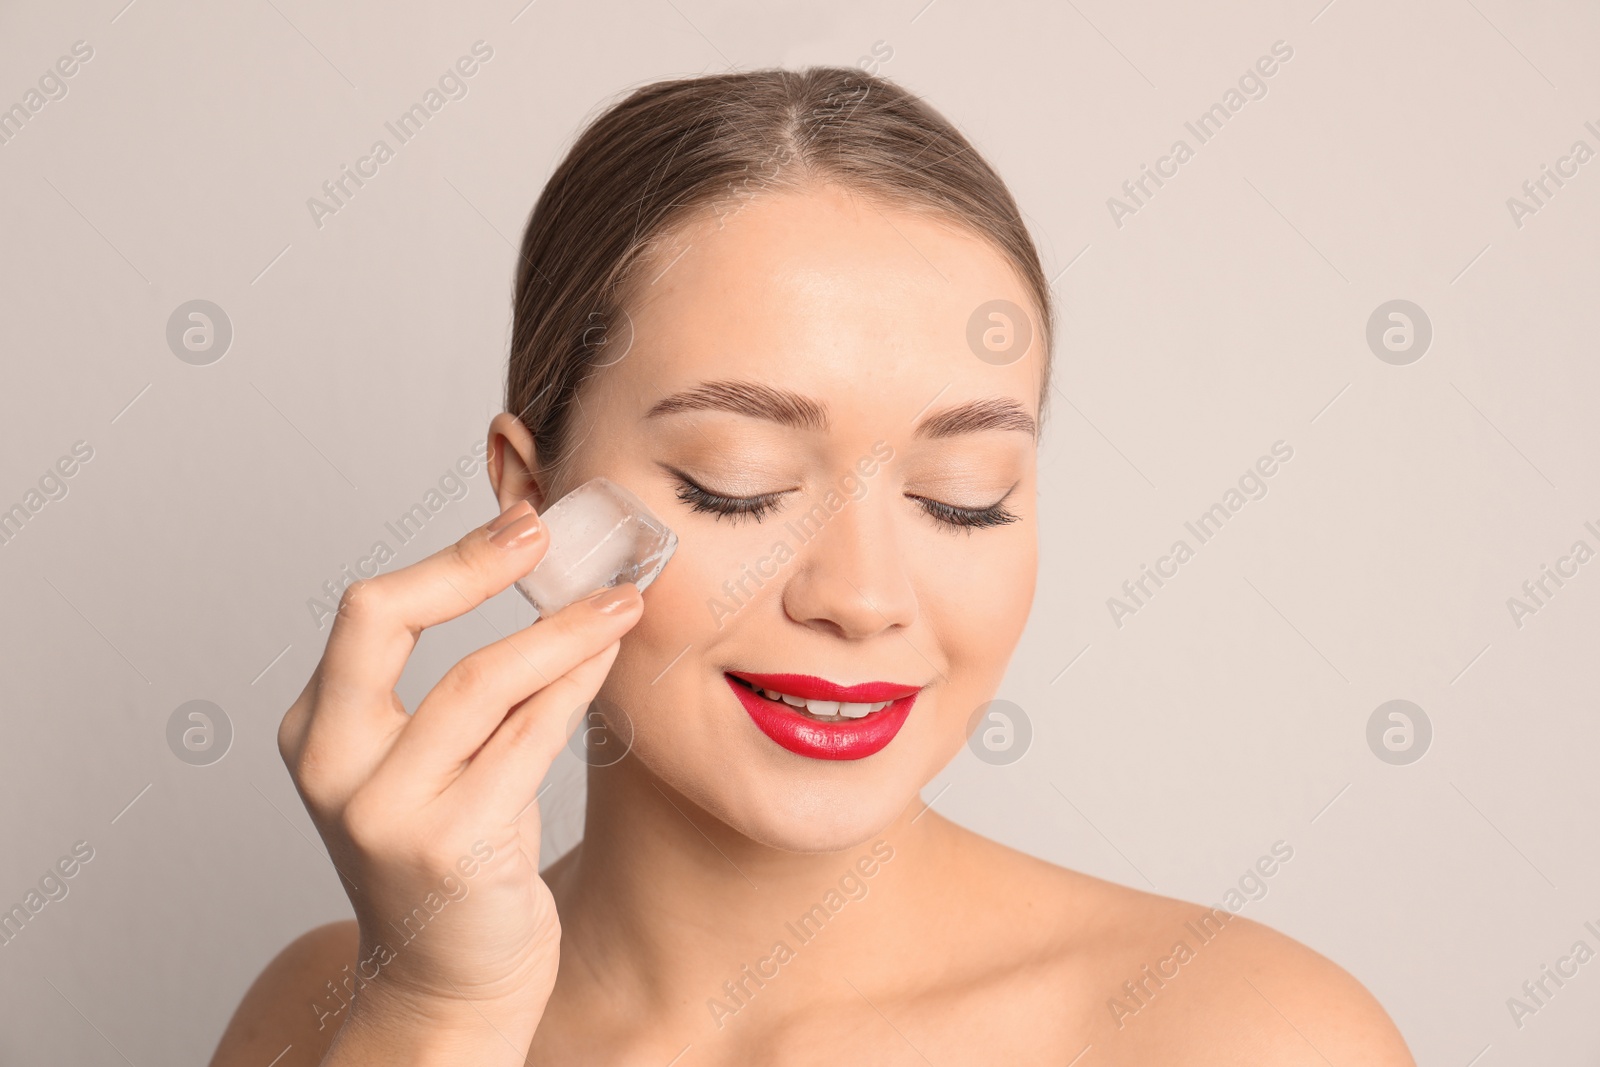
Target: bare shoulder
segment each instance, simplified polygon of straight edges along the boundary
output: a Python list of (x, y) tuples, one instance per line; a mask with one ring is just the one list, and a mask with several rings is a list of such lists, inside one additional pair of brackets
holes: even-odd
[(1030, 971), (1045, 974), (1055, 1000), (1075, 1022), (1069, 1058), (1091, 1043), (1098, 1063), (1235, 1064), (1241, 1062), (1326, 1067), (1327, 1062), (1393, 1067), (1416, 1067), (1403, 1038), (1383, 1007), (1355, 977), (1316, 950), (1240, 913), (1249, 900), (1233, 894), (1216, 906), (1192, 903), (1112, 883), (988, 842), (986, 869), (1005, 879), (1014, 897), (1029, 898)]
[(341, 985), (354, 968), (359, 954), (359, 932), (354, 919), (319, 926), (298, 937), (275, 956), (251, 985), (233, 1015), (210, 1062), (212, 1067), (259, 1066), (271, 1062), (277, 1067), (314, 1067), (321, 1061), (340, 1026), (349, 995)]
[(1100, 881), (1085, 892), (1106, 902), (1105, 913), (1119, 920), (1085, 939), (1099, 975), (1098, 1032), (1110, 1043), (1124, 1038), (1138, 1061), (1159, 1050), (1173, 1063), (1247, 1063), (1294, 1064), (1357, 1063), (1379, 1067), (1415, 1067), (1399, 1030), (1372, 994), (1343, 967), (1298, 941), (1226, 907), (1191, 903)]
[[(1124, 1032), (1147, 1021), (1153, 1023), (1152, 1037), (1164, 1044), (1187, 1044), (1199, 1037), (1226, 1061), (1248, 1056), (1258, 1062), (1290, 1064), (1358, 1063), (1392, 1067), (1414, 1067), (1414, 1062), (1399, 1031), (1378, 1001), (1353, 975), (1325, 956), (1279, 931), (1225, 908), (1156, 897), (1142, 903), (1152, 930), (1168, 930), (1168, 946), (1146, 942), (1145, 960), (1126, 959), (1123, 969), (1130, 972), (1105, 1004), (1107, 1030)], [(1169, 1012), (1160, 1012), (1162, 996), (1177, 992), (1185, 995), (1169, 998)]]

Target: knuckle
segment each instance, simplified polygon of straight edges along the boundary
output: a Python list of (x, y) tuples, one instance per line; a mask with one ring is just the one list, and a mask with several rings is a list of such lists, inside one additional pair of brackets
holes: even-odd
[(451, 545), (452, 564), (470, 573), (479, 573), (489, 570), (495, 556), (487, 539), (477, 530)]
[(305, 717), (305, 708), (298, 702), (288, 709), (281, 720), (277, 731), (276, 740), (280, 756), (291, 771), (295, 765)]
[(378, 578), (362, 578), (354, 581), (347, 586), (342, 593), (338, 610), (338, 618), (354, 621), (369, 619), (381, 614), (384, 608), (385, 586)]
[(489, 657), (485, 650), (479, 650), (468, 655), (456, 663), (447, 673), (446, 684), (451, 692), (463, 695), (479, 692), (490, 682), (494, 673), (489, 663)]
[(554, 763), (566, 742), (561, 733), (534, 713), (532, 708), (524, 708), (503, 727), (508, 733), (507, 741), (515, 749), (526, 751), (538, 761), (540, 766), (547, 766)]
[(534, 707), (538, 700), (523, 703), (512, 710), (496, 729), (497, 744), (503, 743), (513, 748), (524, 748), (537, 730), (540, 709)]
[(324, 678), (323, 665), (320, 661), (311, 674), (301, 692), (283, 715), (277, 729), (276, 740), (280, 756), (292, 772), (295, 766), (315, 715)]

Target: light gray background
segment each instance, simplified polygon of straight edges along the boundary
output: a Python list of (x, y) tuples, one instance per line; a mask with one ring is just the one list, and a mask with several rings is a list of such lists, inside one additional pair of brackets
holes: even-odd
[[(1593, 4), (1474, 0), (1024, 4), (949, 0), (812, 5), (663, 0), (321, 5), (302, 0), (9, 4), (0, 15), (0, 106), (10, 106), (78, 39), (95, 55), (0, 153), (1, 507), (9, 508), (79, 439), (95, 456), (0, 554), (4, 605), (1, 906), (9, 908), (80, 838), (96, 856), (0, 955), (3, 1063), (158, 1064), (204, 1061), (246, 985), (279, 946), (348, 907), (276, 753), (274, 731), (324, 642), (306, 601), (360, 555), (482, 437), (501, 393), (514, 247), (540, 186), (584, 120), (620, 91), (654, 79), (729, 66), (853, 64), (882, 41), (894, 54), (880, 67), (957, 121), (1007, 178), (1028, 217), (1063, 305), (1053, 409), (1041, 457), (1043, 562), (1032, 621), (999, 695), (1025, 709), (1035, 740), (1019, 763), (991, 767), (965, 751), (924, 794), (960, 822), (1057, 862), (1175, 896), (1213, 902), (1279, 838), (1296, 850), (1248, 913), (1327, 953), (1374, 990), (1425, 1064), (1582, 1064), (1600, 1055), (1600, 962), (1591, 962), (1519, 1030), (1505, 1001), (1600, 921), (1595, 712), (1600, 560), (1589, 563), (1518, 629), (1505, 601), (1600, 521), (1595, 405), (1600, 159), (1590, 162), (1519, 229), (1505, 202), (1580, 139), (1600, 151), (1600, 14)], [(1295, 457), (1139, 614), (1116, 627), (1104, 602), (1280, 438)], [(495, 52), (457, 99), (318, 230), (305, 203), (480, 38)], [(1105, 200), (1159, 156), (1278, 39), (1295, 55), (1136, 215), (1114, 225)], [(461, 655), (528, 617), (510, 593), (485, 612), (427, 635), (406, 681), (413, 698)], [(1371, 711), (1393, 697), (1416, 701), (1435, 727), (1430, 751), (1409, 767), (1380, 763), (1364, 738)], [(167, 316), (195, 297), (224, 307), (236, 336), (220, 363), (191, 367), (167, 350)], [(189, 767), (167, 749), (167, 717), (192, 698), (224, 707), (236, 736), (220, 763)], [(1435, 340), (1414, 365), (1381, 363), (1364, 341), (1368, 314), (1396, 297), (1425, 308)], [(411, 563), (493, 514), (482, 474), (398, 558)], [(546, 794), (552, 854), (579, 835), (580, 764), (565, 755)]]

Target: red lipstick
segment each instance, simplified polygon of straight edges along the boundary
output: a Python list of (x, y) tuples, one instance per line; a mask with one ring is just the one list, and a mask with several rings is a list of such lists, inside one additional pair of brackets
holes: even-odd
[[(875, 681), (846, 687), (809, 675), (726, 672), (725, 679), (757, 727), (784, 749), (809, 758), (839, 760), (860, 759), (880, 751), (893, 739), (904, 723), (922, 687)], [(750, 686), (808, 699), (861, 703), (891, 702), (887, 707), (860, 718), (833, 722), (819, 721), (782, 702), (770, 700)]]

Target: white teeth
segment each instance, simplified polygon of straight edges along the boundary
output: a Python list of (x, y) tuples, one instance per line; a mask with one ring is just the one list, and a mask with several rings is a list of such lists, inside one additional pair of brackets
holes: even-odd
[(871, 702), (844, 702), (808, 699), (768, 689), (756, 689), (765, 697), (774, 701), (780, 701), (814, 716), (829, 718), (844, 718), (857, 719), (886, 708), (893, 701)]

